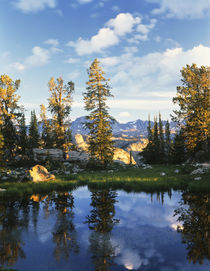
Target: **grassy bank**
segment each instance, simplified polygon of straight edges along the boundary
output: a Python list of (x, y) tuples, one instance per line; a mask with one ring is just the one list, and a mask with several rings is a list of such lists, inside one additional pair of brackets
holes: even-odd
[[(39, 193), (48, 193), (52, 191), (61, 191), (72, 190), (80, 186), (86, 185), (90, 188), (96, 188), (100, 189), (109, 187), (113, 189), (122, 189), (126, 191), (143, 191), (148, 192), (176, 190), (180, 190), (187, 189), (193, 192), (210, 192), (210, 176), (208, 173), (200, 175), (202, 179), (198, 181), (194, 180), (195, 175), (190, 175), (185, 168), (173, 166), (161, 166), (155, 165), (152, 169), (132, 168), (122, 169), (118, 171), (112, 171), (114, 170), (93, 172), (87, 171), (76, 174), (71, 174), (67, 176), (62, 175), (56, 176), (56, 180), (42, 183), (36, 183), (28, 182), (24, 183), (12, 182), (1, 182), (0, 187), (7, 190), (4, 192), (0, 192), (0, 197), (22, 197)], [(177, 168), (180, 173), (174, 173)]]

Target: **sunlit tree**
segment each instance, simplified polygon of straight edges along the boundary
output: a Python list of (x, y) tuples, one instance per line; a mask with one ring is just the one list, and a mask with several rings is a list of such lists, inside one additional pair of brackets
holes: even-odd
[(47, 118), (46, 113), (46, 108), (42, 103), (40, 106), (40, 115), (42, 127), (42, 131), (41, 135), (42, 145), (44, 148), (52, 148), (54, 146), (55, 136), (55, 135), (52, 128), (50, 124), (50, 122)]
[(49, 104), (49, 109), (53, 116), (53, 124), (54, 130), (56, 137), (56, 147), (58, 148), (65, 149), (65, 144), (67, 144), (66, 132), (68, 128), (65, 123), (66, 119), (69, 117), (71, 109), (72, 101), (72, 96), (74, 89), (74, 83), (71, 81), (66, 84), (64, 84), (64, 80), (60, 77), (55, 80), (52, 76), (48, 84), (50, 93)]
[(108, 112), (108, 107), (106, 103), (108, 97), (112, 97), (109, 84), (108, 83), (109, 79), (104, 78), (104, 72), (101, 67), (98, 59), (95, 59), (88, 70), (89, 81), (87, 83), (86, 91), (84, 94), (85, 110), (89, 111), (90, 113), (87, 117), (86, 127), (90, 130), (89, 148), (92, 158), (98, 159), (102, 165), (106, 165), (112, 161), (113, 157), (113, 149), (112, 132), (111, 123), (113, 119)]
[(31, 117), (29, 131), (29, 146), (31, 149), (36, 148), (40, 147), (39, 146), (39, 137), (38, 124), (36, 115), (34, 110), (32, 111), (31, 112)]
[(178, 122), (182, 122), (185, 126), (183, 131), (186, 139), (186, 144), (189, 151), (194, 152), (201, 149), (208, 153), (208, 141), (209, 143), (210, 126), (210, 67), (206, 66), (197, 67), (196, 63), (182, 68), (181, 72), (182, 78), (182, 86), (177, 86), (177, 95), (173, 98), (173, 102), (179, 106), (179, 109), (174, 111), (173, 119)]
[(18, 89), (20, 84), (20, 80), (13, 81), (8, 75), (1, 75), (0, 78), (0, 110), (1, 128), (1, 132), (3, 136), (4, 140), (4, 147), (8, 152), (8, 154), (10, 158), (14, 156), (15, 156), (19, 143), (19, 139), (17, 133), (16, 127), (18, 118), (21, 116), (20, 108), (18, 104), (18, 101), (20, 97), (16, 94), (17, 89)]

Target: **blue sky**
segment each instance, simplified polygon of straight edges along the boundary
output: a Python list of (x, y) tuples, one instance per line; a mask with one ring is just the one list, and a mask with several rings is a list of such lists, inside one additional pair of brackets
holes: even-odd
[(71, 119), (88, 114), (84, 111), (82, 94), (85, 90), (85, 83), (88, 79), (86, 70), (97, 56), (100, 61), (112, 88), (114, 98), (109, 100), (110, 112), (118, 121), (125, 122), (138, 119), (147, 119), (149, 112), (152, 116), (161, 112), (163, 119), (167, 119), (174, 108), (172, 99), (176, 94), (176, 86), (181, 84), (180, 79), (180, 69), (187, 64), (210, 65), (210, 0), (72, 0), (0, 0), (1, 11), (0, 24), (0, 74), (8, 74), (13, 80), (21, 78), (21, 86), (17, 93), (21, 96), (20, 103), (24, 105), (27, 117), (34, 108), (39, 115), (39, 105), (43, 103), (47, 105), (49, 94), (47, 83), (52, 76), (56, 78), (62, 76), (67, 83), (70, 79), (75, 82), (75, 91), (71, 115)]

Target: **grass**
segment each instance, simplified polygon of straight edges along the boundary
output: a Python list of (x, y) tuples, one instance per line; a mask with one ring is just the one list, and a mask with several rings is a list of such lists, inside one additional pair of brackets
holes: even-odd
[[(202, 175), (202, 180), (198, 181), (194, 181), (194, 177), (188, 173), (186, 169), (179, 168), (181, 173), (173, 173), (178, 167), (172, 165), (166, 166), (155, 165), (152, 169), (132, 168), (122, 169), (118, 171), (101, 171), (93, 172), (87, 171), (76, 174), (71, 174), (67, 176), (62, 175), (56, 176), (56, 180), (42, 183), (35, 183), (29, 182), (25, 183), (9, 182), (4, 182), (0, 183), (0, 187), (7, 190), (4, 192), (0, 192), (0, 197), (13, 197), (17, 198), (26, 196), (37, 193), (42, 194), (54, 191), (60, 191), (73, 190), (78, 187), (86, 185), (91, 189), (104, 189), (102, 188), (122, 189), (126, 191), (134, 191), (138, 192), (142, 191), (146, 192), (165, 191), (170, 191), (171, 189), (178, 190), (182, 190), (187, 189), (193, 192), (210, 192), (210, 178), (209, 174)], [(161, 172), (165, 172), (165, 176), (161, 176)]]

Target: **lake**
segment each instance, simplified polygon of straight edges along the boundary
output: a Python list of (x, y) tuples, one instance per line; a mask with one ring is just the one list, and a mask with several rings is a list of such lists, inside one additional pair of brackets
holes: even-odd
[(30, 198), (19, 201), (0, 201), (0, 261), (1, 267), (6, 267), (20, 271), (28, 270), (33, 271), (37, 270), (44, 271), (67, 271), (88, 270), (106, 271), (110, 270), (173, 271), (177, 270), (182, 271), (210, 271), (210, 210), (209, 195), (201, 194), (197, 195), (186, 192), (173, 191), (169, 193), (128, 193), (124, 191), (102, 190), (93, 190), (89, 191), (87, 187), (81, 187), (76, 190), (64, 193), (52, 193), (48, 195), (34, 195)]

